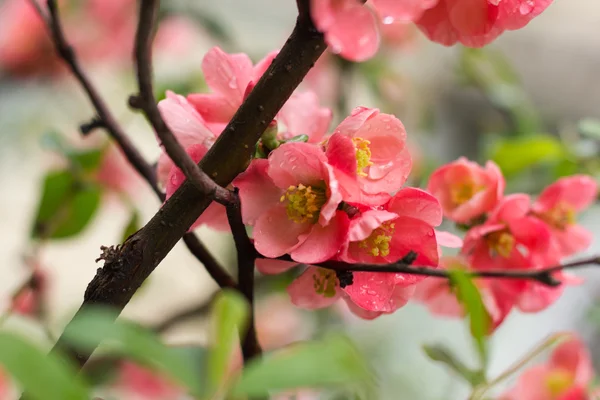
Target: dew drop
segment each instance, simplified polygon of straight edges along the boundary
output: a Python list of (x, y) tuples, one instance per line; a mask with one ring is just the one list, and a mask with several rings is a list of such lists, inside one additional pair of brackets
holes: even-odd
[(385, 16), (382, 21), (384, 23), (382, 24), (388, 25), (393, 23), (394, 21), (394, 17), (390, 16)]
[(522, 15), (526, 15), (530, 13), (533, 9), (535, 5), (534, 2), (534, 0), (527, 0), (521, 4), (519, 8), (519, 10)]

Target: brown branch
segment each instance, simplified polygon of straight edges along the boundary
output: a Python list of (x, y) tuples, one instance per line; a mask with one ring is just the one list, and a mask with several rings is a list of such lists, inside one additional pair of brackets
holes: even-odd
[(178, 312), (158, 323), (151, 328), (158, 333), (163, 333), (169, 330), (175, 326), (192, 318), (207, 315), (211, 311), (214, 298), (215, 300), (216, 293), (212, 295), (205, 301), (199, 304)]
[[(315, 28), (311, 20), (305, 16), (298, 18), (295, 28), (278, 55), (200, 163), (201, 168), (220, 186), (225, 187), (249, 164), (256, 143), (266, 128), (326, 48), (322, 35)], [(196, 189), (187, 179), (182, 185), (145, 226), (127, 239), (125, 243), (114, 250), (113, 254), (98, 271), (85, 292), (83, 303), (77, 315), (88, 307), (96, 305), (110, 306), (118, 311), (122, 310), (140, 286), (186, 232), (192, 224), (213, 200)], [(90, 356), (90, 352), (79, 353), (61, 336), (53, 351), (62, 351), (82, 366)], [(300, 0), (307, 5), (309, 1)]]
[(245, 297), (249, 304), (250, 310), (247, 329), (242, 339), (241, 343), (243, 358), (245, 363), (262, 354), (262, 350), (258, 341), (255, 324), (254, 301), (254, 270), (257, 253), (253, 244), (247, 234), (245, 226), (242, 220), (240, 200), (236, 193), (235, 200), (230, 203), (227, 207), (227, 215), (233, 236), (237, 252), (238, 270), (238, 284), (240, 293)]
[[(593, 265), (600, 266), (600, 256), (592, 257), (568, 263), (535, 270), (522, 269), (508, 270), (466, 271), (467, 276), (474, 278), (522, 279), (537, 281), (542, 284), (552, 287), (560, 286), (563, 283), (552, 275), (560, 271), (575, 269)], [(339, 273), (350, 272), (371, 272), (398, 273), (448, 279), (452, 277), (452, 272), (447, 270), (411, 265), (411, 260), (406, 257), (393, 264), (351, 264), (339, 261), (328, 261), (314, 265), (328, 269), (333, 270)], [(277, 258), (280, 260), (294, 262), (289, 256), (287, 255)], [(408, 257), (415, 253), (409, 253)]]
[(216, 201), (225, 205), (231, 200), (231, 193), (226, 189), (218, 185), (206, 174), (196, 164), (182, 147), (163, 119), (157, 106), (152, 84), (152, 51), (153, 33), (159, 7), (160, 0), (142, 0), (139, 4), (139, 21), (134, 48), (134, 54), (139, 90), (139, 94), (130, 98), (129, 103), (132, 107), (142, 110), (157, 134), (167, 154), (182, 171), (186, 177), (203, 193), (212, 197)]
[(72, 47), (67, 40), (65, 36), (56, 2), (56, 0), (47, 0), (48, 15), (47, 17), (35, 0), (30, 0), (41, 18), (43, 19), (48, 29), (58, 55), (65, 63), (80, 84), (84, 90), (97, 113), (97, 118), (112, 138), (118, 145), (123, 153), (139, 174), (145, 178), (159, 197), (164, 201), (164, 195), (157, 185), (155, 177), (155, 171), (144, 159), (123, 131), (97, 90), (81, 66)]
[[(155, 168), (144, 159), (129, 140), (97, 91), (78, 62), (76, 55), (64, 34), (55, 0), (48, 0), (49, 17), (48, 18), (35, 0), (30, 0), (39, 15), (46, 23), (58, 53), (70, 69), (84, 89), (96, 111), (97, 115), (89, 122), (81, 125), (81, 132), (85, 134), (98, 127), (105, 128), (124, 153), (128, 161), (147, 182), (152, 188), (161, 201), (165, 201), (165, 195), (159, 188), (156, 181)], [(190, 251), (204, 266), (214, 280), (222, 287), (235, 287), (236, 283), (210, 253), (196, 236), (188, 232), (184, 237), (184, 241)], [(168, 226), (168, 222), (160, 221), (163, 225)]]

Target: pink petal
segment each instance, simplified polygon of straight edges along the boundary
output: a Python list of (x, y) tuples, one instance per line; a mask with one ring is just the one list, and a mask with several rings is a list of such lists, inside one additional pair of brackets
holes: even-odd
[(259, 272), (266, 275), (272, 275), (282, 273), (299, 265), (297, 262), (291, 262), (265, 258), (257, 258), (255, 265)]
[(349, 239), (351, 242), (361, 241), (369, 237), (374, 230), (379, 227), (385, 222), (396, 219), (398, 215), (394, 213), (382, 210), (368, 210), (363, 212), (357, 217), (350, 222)]
[(316, 185), (322, 183), (325, 179), (326, 172), (324, 166), (326, 159), (324, 152), (318, 147), (314, 145), (306, 143), (286, 143), (270, 153), (269, 158), (269, 163), (268, 174), (276, 185), (281, 188), (286, 189), (290, 186), (296, 186), (301, 183), (305, 185)]
[(342, 199), (342, 194), (340, 190), (340, 186), (336, 176), (334, 168), (327, 164), (322, 164), (326, 172), (325, 180), (326, 184), (328, 197), (326, 202), (322, 207), (319, 218), (319, 224), (324, 225), (328, 224), (329, 222), (334, 216)]
[(384, 21), (384, 23), (389, 23), (389, 21), (395, 21), (412, 22), (419, 18), (425, 10), (434, 6), (437, 4), (438, 0), (404, 0), (400, 1), (396, 0), (372, 0), (373, 4)]
[[(391, 262), (397, 261), (411, 251), (415, 251), (418, 255), (414, 264), (419, 265), (438, 266), (438, 249), (434, 229), (428, 224), (421, 220), (409, 217), (398, 217), (395, 221), (395, 230), (390, 245), (390, 255), (384, 258)], [(422, 279), (422, 277), (411, 276), (408, 280), (413, 279), (416, 281)]]
[(395, 287), (395, 274), (388, 273), (366, 272), (353, 272), (353, 284), (345, 287), (343, 290), (357, 306), (369, 311), (384, 311), (389, 307), (390, 299)]
[(212, 202), (191, 227), (190, 231), (200, 226), (205, 225), (215, 230), (225, 232), (230, 230), (228, 219), (226, 213), (226, 208), (222, 205), (216, 202)]
[(505, 393), (501, 399), (504, 400), (545, 400), (552, 399), (552, 395), (549, 391), (546, 384), (546, 379), (551, 372), (551, 371), (546, 365), (537, 365), (524, 371), (519, 378), (516, 387), (512, 389), (509, 393)]
[[(298, 307), (310, 309), (318, 309), (328, 307), (337, 301), (341, 294), (341, 291), (334, 271), (316, 267), (308, 267), (305, 271), (288, 286), (287, 290), (291, 298), (292, 303)], [(335, 280), (335, 286), (329, 290), (322, 292), (316, 290), (317, 282), (323, 280), (328, 281)]]
[(499, 11), (498, 21), (502, 26), (505, 29), (513, 30), (522, 28), (532, 19), (537, 16), (547, 8), (552, 2), (552, 0), (534, 0), (532, 3), (524, 0), (503, 0), (498, 3)]
[(459, 237), (449, 232), (443, 231), (435, 230), (436, 240), (439, 245), (444, 247), (453, 248), (461, 248), (463, 245), (463, 240)]
[(396, 285), (393, 292), (387, 307), (383, 310), (388, 313), (391, 313), (402, 307), (406, 305), (413, 296), (416, 290), (416, 285), (406, 286)]
[(279, 51), (273, 51), (268, 54), (254, 66), (253, 71), (252, 78), (252, 82), (257, 83), (269, 67), (277, 55), (278, 55)]
[(456, 295), (451, 291), (447, 280), (444, 279), (430, 278), (425, 279), (416, 285), (416, 290), (414, 294), (414, 299), (424, 303), (432, 314), (450, 317), (461, 317), (465, 314), (463, 308), (456, 298)]
[(290, 256), (296, 261), (307, 264), (312, 264), (322, 262), (332, 258), (340, 249), (347, 239), (349, 224), (349, 219), (346, 213), (342, 211), (338, 211), (333, 219), (332, 218), (328, 225), (323, 226), (319, 224), (314, 224), (308, 233), (302, 234), (300, 237), (301, 244), (295, 248), (290, 252)]
[(437, 226), (441, 224), (443, 217), (442, 209), (437, 199), (426, 191), (416, 188), (403, 188), (397, 192), (387, 205), (386, 209), (401, 216), (416, 218), (425, 222), (432, 226)]
[(311, 229), (311, 223), (297, 223), (289, 219), (285, 205), (277, 205), (264, 212), (256, 221), (253, 233), (256, 248), (259, 253), (270, 258), (276, 258), (290, 252), (305, 240), (304, 234)]
[(347, 136), (354, 137), (356, 132), (365, 124), (367, 120), (379, 114), (379, 110), (374, 108), (360, 107), (356, 107), (347, 118), (342, 121), (335, 130), (334, 133), (338, 132), (343, 134)]
[(584, 343), (578, 337), (574, 336), (560, 344), (553, 351), (548, 364), (555, 368), (560, 368), (575, 374), (575, 380), (578, 385), (586, 387), (592, 381), (594, 374), (593, 368), (589, 353)]
[(556, 229), (552, 229), (552, 239), (558, 246), (560, 252), (563, 257), (567, 257), (587, 249), (591, 245), (593, 238), (593, 233), (579, 225), (568, 225), (564, 231)]
[(351, 137), (339, 133), (335, 133), (328, 139), (326, 153), (329, 164), (338, 170), (344, 173), (353, 179), (356, 179), (357, 173), (357, 168), (356, 149), (352, 141)]
[(294, 93), (291, 98), (284, 104), (278, 115), (279, 120), (283, 121), (287, 129), (286, 130), (285, 138), (290, 138), (297, 135), (304, 134), (309, 135), (309, 142), (314, 143), (320, 142), (327, 131), (332, 118), (332, 113), (330, 109), (320, 107), (318, 98), (314, 92)]
[(356, 2), (355, 5), (346, 8), (338, 12), (335, 16), (335, 22), (325, 32), (326, 40), (330, 47), (332, 52), (340, 55), (350, 60), (358, 62), (367, 60), (375, 55), (379, 46), (380, 38), (377, 27), (377, 22), (375, 16), (368, 8), (363, 6)]
[(159, 156), (157, 163), (156, 171), (157, 177), (157, 181), (161, 187), (165, 187), (167, 183), (169, 174), (174, 165), (173, 161), (169, 157), (166, 153), (162, 152)]
[[(224, 96), (217, 94), (189, 94), (187, 97), (188, 101), (194, 106), (197, 111), (204, 119), (209, 124), (217, 123), (224, 124), (228, 123), (236, 111), (239, 105), (233, 105)], [(222, 130), (212, 131), (221, 133)]]
[(575, 175), (560, 179), (546, 188), (540, 195), (536, 201), (536, 206), (546, 210), (552, 209), (560, 203), (564, 203), (570, 206), (576, 211), (580, 211), (590, 206), (595, 200), (598, 195), (598, 186), (595, 180), (591, 177), (584, 175)]
[(233, 185), (239, 189), (239, 194), (241, 203), (243, 220), (245, 224), (254, 225), (259, 216), (267, 210), (280, 202), (280, 198), (282, 194), (282, 190), (275, 185), (269, 177), (267, 173), (269, 162), (264, 159), (254, 159), (245, 172), (241, 174), (233, 181)]
[(234, 54), (227, 54), (218, 47), (213, 47), (205, 56), (202, 63), (202, 68), (206, 82), (213, 91), (223, 96), (232, 106), (236, 107), (241, 104), (245, 90), (252, 77), (253, 67), (251, 60), (247, 55), (242, 53)]
[[(185, 175), (179, 168), (172, 164), (172, 167), (169, 173), (165, 187), (166, 195), (166, 199), (169, 199), (172, 195), (183, 183), (186, 179)], [(190, 156), (194, 162), (198, 163), (204, 156), (208, 150), (204, 145), (198, 144), (187, 147), (186, 151)]]
[(368, 320), (372, 320), (382, 315), (382, 312), (378, 312), (366, 310), (356, 305), (348, 296), (344, 296), (343, 298), (347, 306), (351, 313), (357, 316), (362, 319)]
[(498, 206), (491, 214), (489, 218), (490, 221), (499, 222), (506, 222), (520, 218), (526, 215), (530, 209), (530, 197), (525, 194), (512, 194), (505, 197)]
[(527, 247), (530, 251), (539, 252), (546, 252), (550, 246), (551, 232), (547, 225), (543, 222), (533, 217), (524, 217), (510, 222), (509, 225), (511, 233), (515, 238), (517, 242)]

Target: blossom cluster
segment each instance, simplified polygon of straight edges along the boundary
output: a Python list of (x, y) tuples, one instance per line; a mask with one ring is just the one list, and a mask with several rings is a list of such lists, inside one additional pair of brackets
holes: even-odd
[(408, 1), (388, 0), (369, 0), (364, 7), (361, 0), (311, 0), (312, 17), (318, 29), (325, 33), (327, 42), (334, 52), (354, 61), (363, 61), (375, 55), (380, 43), (380, 30), (392, 25), (413, 23), (432, 41), (446, 45), (452, 45), (458, 42), (470, 47), (481, 47), (491, 42), (506, 30), (515, 30), (523, 27), (542, 12), (551, 4), (552, 0), (415, 0)]
[[(493, 162), (488, 162), (484, 167), (463, 158), (437, 169), (430, 178), (428, 189), (440, 202), (445, 216), (467, 230), (459, 256), (442, 258), (440, 268), (457, 268), (477, 271), (496, 270), (500, 271), (521, 270), (535, 270), (560, 264), (562, 260), (587, 248), (593, 235), (575, 222), (577, 214), (589, 206), (598, 196), (598, 186), (593, 178), (583, 175), (577, 175), (561, 178), (549, 186), (532, 202), (530, 196), (522, 193), (504, 194), (505, 181), (499, 169)], [(526, 312), (538, 312), (550, 305), (561, 295), (563, 285), (557, 288), (549, 287), (533, 280), (481, 279), (477, 282), (494, 328), (498, 326), (513, 308)], [(434, 313), (444, 315), (462, 315), (462, 310), (446, 281), (426, 281), (419, 287), (416, 297), (425, 302)], [(577, 284), (579, 280), (565, 272), (555, 272), (554, 277), (566, 284)]]
[[(597, 182), (586, 176), (565, 177), (550, 186), (533, 202), (526, 194), (504, 194), (505, 181), (499, 168), (492, 162), (482, 166), (462, 158), (438, 169), (432, 174), (427, 190), (404, 186), (412, 166), (405, 128), (399, 119), (372, 108), (358, 107), (328, 134), (332, 111), (319, 106), (317, 96), (311, 92), (295, 92), (263, 135), (248, 169), (233, 182), (240, 194), (243, 222), (251, 227), (254, 245), (263, 258), (257, 260), (257, 269), (266, 274), (280, 273), (301, 264), (309, 266), (288, 288), (294, 304), (307, 308), (322, 308), (342, 298), (356, 314), (364, 318), (373, 318), (400, 308), (413, 296), (429, 305), (433, 313), (458, 316), (464, 314), (447, 281), (398, 273), (376, 272), (353, 272), (350, 282), (340, 281), (335, 270), (323, 268), (325, 262), (384, 264), (395, 263), (411, 252), (417, 253), (415, 265), (424, 267), (459, 268), (480, 271), (490, 270), (537, 269), (559, 264), (561, 260), (586, 248), (592, 236), (575, 222), (575, 216), (592, 202), (597, 194)], [(228, 54), (214, 47), (204, 58), (202, 68), (211, 93), (190, 94), (186, 97), (170, 92), (158, 106), (167, 123), (195, 162), (200, 161), (277, 53), (272, 53), (254, 65), (245, 54)], [(494, 327), (515, 307), (528, 313), (546, 308), (561, 294), (561, 288), (549, 288), (537, 282), (524, 280), (478, 279), (478, 283)], [(169, 198), (186, 178), (165, 153), (158, 161), (158, 177)], [(204, 225), (221, 230), (229, 230), (224, 207), (214, 202), (191, 227)], [(467, 230), (464, 241), (453, 235), (436, 230), (444, 216)], [(457, 257), (441, 257), (440, 245), (461, 248)], [(566, 283), (576, 283), (577, 279), (557, 271), (556, 278)]]

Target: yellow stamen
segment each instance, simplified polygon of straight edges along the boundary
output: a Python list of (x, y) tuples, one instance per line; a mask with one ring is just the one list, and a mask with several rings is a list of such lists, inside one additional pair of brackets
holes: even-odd
[(545, 383), (548, 390), (552, 395), (552, 399), (557, 398), (570, 388), (574, 382), (574, 378), (573, 374), (568, 371), (561, 369), (556, 369), (548, 374), (545, 380)]
[(357, 169), (357, 175), (364, 177), (368, 175), (364, 171), (364, 169), (372, 165), (371, 158), (372, 154), (369, 147), (370, 141), (357, 137), (352, 139), (356, 149)]
[(335, 273), (332, 271), (321, 268), (318, 268), (315, 274), (313, 274), (313, 277), (315, 293), (327, 298), (334, 297), (336, 293), (336, 287), (337, 279)]
[(476, 185), (473, 181), (468, 181), (456, 185), (451, 188), (450, 192), (450, 196), (452, 203), (456, 206), (460, 206), (468, 201), (477, 193), (484, 190), (485, 186)]
[(486, 236), (486, 240), (490, 249), (496, 254), (501, 256), (505, 258), (509, 257), (515, 245), (515, 239), (513, 235), (507, 230), (502, 230), (504, 231), (494, 232)]
[(542, 213), (536, 214), (536, 216), (551, 226), (555, 228), (560, 230), (564, 230), (570, 225), (574, 224), (576, 221), (576, 213), (574, 209), (569, 205), (563, 202), (559, 202), (555, 207), (547, 211)]
[(395, 228), (395, 224), (391, 222), (384, 222), (381, 226), (374, 230), (368, 238), (359, 242), (358, 247), (364, 250), (369, 254), (375, 257), (379, 256), (384, 257), (390, 255), (390, 244)]
[(280, 199), (281, 202), (287, 201), (287, 214), (289, 219), (297, 223), (311, 222), (315, 223), (318, 219), (319, 214), (322, 207), (327, 200), (324, 187), (308, 186), (301, 184), (297, 186), (290, 186)]

